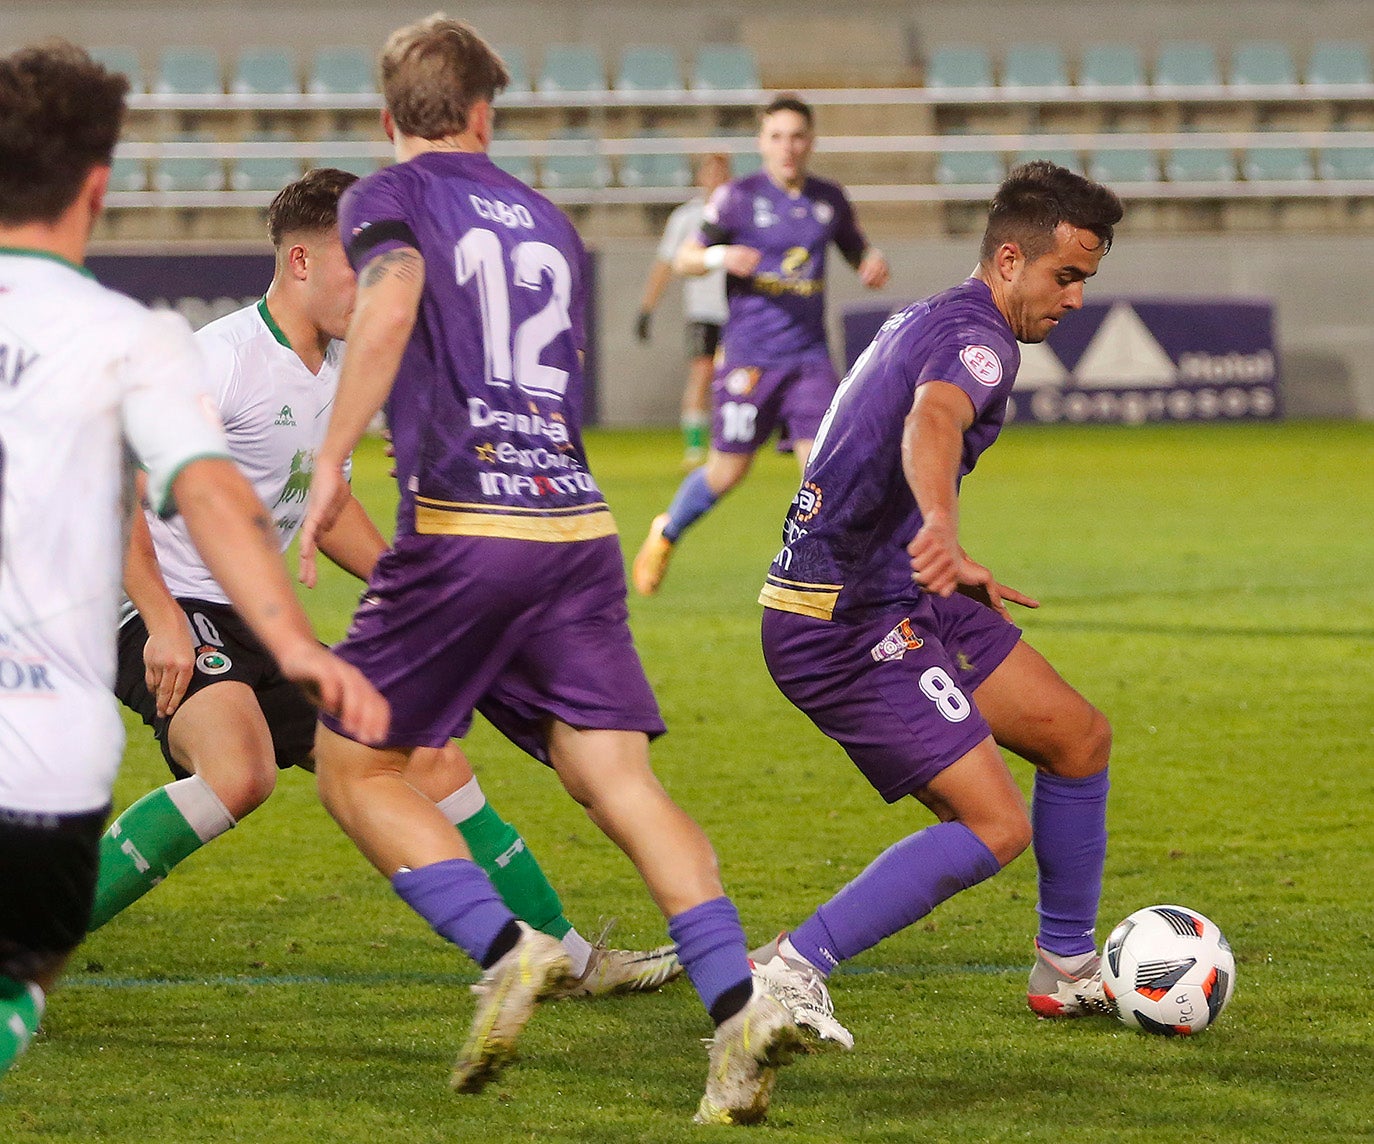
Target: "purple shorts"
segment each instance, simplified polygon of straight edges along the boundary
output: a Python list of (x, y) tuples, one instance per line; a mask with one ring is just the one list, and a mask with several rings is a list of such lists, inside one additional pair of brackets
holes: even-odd
[[(547, 763), (547, 721), (552, 718), (579, 729), (636, 730), (655, 736), (666, 730), (629, 632), (622, 553), (616, 536), (564, 544), (484, 537), (408, 535), (380, 559), (345, 638), (334, 650), (361, 670), (391, 704), (392, 722), (386, 746), (437, 747), (467, 732), (476, 708), (509, 739), (539, 760)], [(344, 734), (336, 720), (322, 718), (331, 730)]]
[(781, 429), (780, 451), (789, 452), (796, 441), (813, 441), (840, 381), (827, 355), (800, 360), (781, 367), (723, 366), (717, 368), (711, 387), (713, 411), (712, 446), (721, 453), (754, 453), (767, 441), (776, 427)]
[(891, 803), (922, 788), (991, 733), (972, 699), (974, 691), (1010, 653), (1021, 636), (1019, 629), (986, 607), (958, 594), (946, 599), (925, 595), (911, 610), (889, 612), (878, 618), (856, 622), (828, 621), (765, 607), (762, 628), (763, 649), (769, 671), (785, 696), (843, 748), (883, 799)]

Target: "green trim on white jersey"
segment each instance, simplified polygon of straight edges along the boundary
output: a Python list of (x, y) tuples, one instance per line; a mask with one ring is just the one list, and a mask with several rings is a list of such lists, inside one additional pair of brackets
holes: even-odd
[(0, 256), (26, 257), (46, 260), (54, 262), (73, 270), (82, 275), (93, 280), (95, 277), (90, 270), (54, 252), (42, 249), (33, 248), (0, 246)]
[(265, 296), (257, 302), (257, 311), (277, 342), (288, 349), (293, 349), (289, 340), (271, 314), (267, 305)]

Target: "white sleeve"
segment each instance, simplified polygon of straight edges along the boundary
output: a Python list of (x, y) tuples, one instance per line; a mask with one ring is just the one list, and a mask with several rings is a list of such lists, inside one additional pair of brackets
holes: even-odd
[(213, 398), (207, 392), (204, 359), (184, 318), (170, 312), (150, 312), (133, 334), (125, 358), (119, 363), (123, 433), (137, 459), (148, 472), (148, 500), (161, 517), (173, 514), (171, 485), (177, 474), (190, 462), (204, 457), (229, 458), (230, 454)]
[(696, 231), (700, 216), (692, 201), (679, 206), (670, 215), (658, 248), (657, 257), (660, 261), (671, 263), (682, 245)]

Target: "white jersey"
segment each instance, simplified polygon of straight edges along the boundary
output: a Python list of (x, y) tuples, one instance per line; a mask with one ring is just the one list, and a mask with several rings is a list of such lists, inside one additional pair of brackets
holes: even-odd
[[(317, 449), (322, 445), (337, 387), (342, 344), (332, 342), (318, 375), (310, 371), (273, 320), (264, 300), (207, 324), (195, 335), (207, 359), (209, 388), (223, 422), (232, 457), (273, 517), (283, 553), (302, 525)], [(162, 520), (150, 513), (148, 519), (162, 576), (173, 597), (228, 604), (228, 598), (195, 549), (183, 520)]]
[[(684, 312), (688, 321), (724, 324), (728, 313), (725, 288), (726, 272), (722, 267), (700, 276), (685, 276), (683, 283)], [(658, 249), (657, 258), (671, 264), (677, 252), (688, 239), (695, 238), (701, 227), (706, 200), (698, 196), (680, 205), (670, 215)]]
[(40, 814), (86, 814), (107, 807), (123, 747), (123, 727), (114, 695), (116, 623), (131, 478), (127, 451), (148, 470), (150, 502), (168, 511), (171, 479), (187, 464), (201, 457), (229, 456), (213, 406), (202, 390), (204, 365), (188, 325), (178, 315), (152, 312), (125, 296), (102, 287), (78, 267), (52, 255), (0, 249), (0, 648), (0, 808)]

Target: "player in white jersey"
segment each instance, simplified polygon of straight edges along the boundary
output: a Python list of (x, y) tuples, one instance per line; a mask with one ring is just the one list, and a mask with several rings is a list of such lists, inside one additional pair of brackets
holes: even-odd
[[(684, 442), (683, 466), (691, 469), (705, 460), (710, 426), (709, 390), (722, 327), (727, 317), (724, 268), (688, 278), (683, 281), (683, 304), (685, 313), (688, 377), (681, 402), (681, 425)], [(703, 156), (697, 168), (697, 185), (701, 192), (674, 209), (669, 216), (647, 279), (636, 323), (636, 336), (641, 342), (649, 340), (652, 316), (673, 275), (675, 257), (684, 244), (699, 233), (707, 201), (730, 178), (730, 164), (727, 155), (717, 153)]]
[[(235, 825), (272, 795), (278, 768), (312, 765), (316, 709), (283, 675), (235, 611), (180, 520), (165, 521), (147, 511), (134, 523), (124, 581), (134, 606), (121, 626), (116, 694), (152, 728), (176, 780), (148, 794), (123, 811), (101, 840), (99, 873), (90, 929), (98, 928), (158, 884), (185, 858)], [(311, 171), (278, 193), (268, 211), (268, 228), (276, 253), (274, 277), (262, 300), (207, 325), (196, 335), (209, 365), (210, 391), (225, 427), (231, 455), (271, 514), (281, 552), (288, 548), (302, 522), (316, 451), (323, 439), (337, 384), (342, 337), (352, 313), (356, 282), (336, 230), (338, 197), (357, 178), (341, 170)], [(579, 980), (570, 993), (588, 995), (656, 988), (681, 972), (672, 947), (641, 951), (607, 949), (584, 939), (563, 916), (561, 901), (517, 831), (491, 808), (456, 743), (427, 753), (412, 781), (444, 809), (517, 916), (564, 942)], [(342, 516), (322, 539), (323, 550), (340, 567), (365, 581), (388, 545), (351, 493)]]
[(360, 675), (317, 644), (284, 573), (263, 507), (230, 461), (214, 410), (198, 388), (204, 365), (183, 319), (155, 314), (94, 282), (80, 266), (106, 190), (128, 84), (70, 45), (55, 42), (0, 59), (0, 411), (0, 952), (0, 1070), (25, 1048), (41, 1017), (45, 998), (85, 931), (94, 885), (97, 843), (122, 749), (122, 728), (111, 692), (115, 668), (113, 640), (129, 483), (127, 452), (145, 468), (149, 499), (161, 514), (179, 510), (240, 611), (291, 679), (308, 687), (370, 740), (385, 734), (390, 717), (385, 703)]

